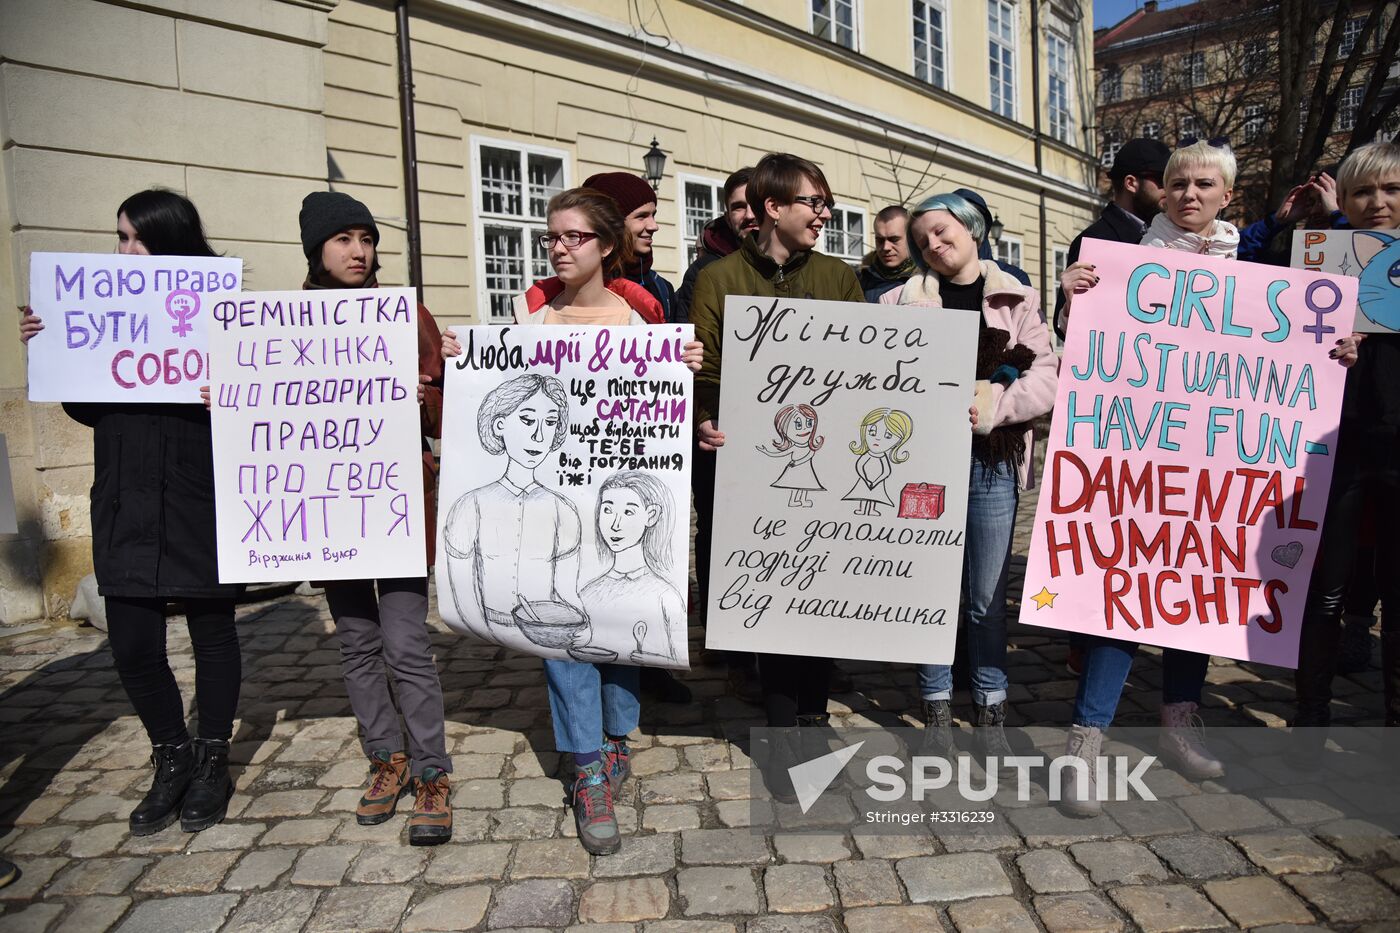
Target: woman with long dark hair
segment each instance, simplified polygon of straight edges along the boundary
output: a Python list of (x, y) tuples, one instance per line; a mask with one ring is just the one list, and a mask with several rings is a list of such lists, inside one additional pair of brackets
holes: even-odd
[[(109, 640), (120, 679), (152, 743), (153, 783), (128, 820), (132, 835), (152, 835), (179, 818), (185, 832), (199, 831), (222, 821), (233, 788), (228, 769), (229, 744), (241, 683), (241, 653), (234, 619), (238, 586), (218, 583), (210, 414), (198, 404), (138, 404), (64, 403), (68, 416), (94, 429), (94, 480), (91, 490), (92, 558), (100, 592), (105, 600)], [(152, 188), (132, 195), (117, 210), (118, 253), (131, 255), (214, 256), (195, 206), (180, 194)], [(197, 734), (192, 740), (186, 728), (184, 703), (166, 655), (166, 611), (171, 600), (183, 605), (196, 663)], [(20, 331), (26, 343), (45, 328), (39, 317), (26, 312)]]

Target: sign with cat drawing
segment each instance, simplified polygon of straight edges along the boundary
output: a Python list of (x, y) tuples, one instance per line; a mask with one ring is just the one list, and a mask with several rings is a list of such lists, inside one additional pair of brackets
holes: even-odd
[(543, 658), (675, 668), (688, 667), (687, 617), (692, 375), (680, 356), (694, 329), (685, 326), (532, 326), (472, 326), (459, 331), (463, 354), (446, 362), (436, 575), (440, 614), (451, 629)]
[(1292, 267), (1350, 276), (1359, 279), (1356, 322), (1353, 331), (1361, 333), (1385, 333), (1400, 332), (1400, 230), (1300, 230), (1293, 234)]
[(707, 622), (707, 648), (896, 662), (951, 663), (957, 626), (971, 453), (970, 405), (973, 400), (980, 314), (956, 310), (730, 296), (725, 306), (719, 427), (727, 438), (717, 455), (716, 503)]

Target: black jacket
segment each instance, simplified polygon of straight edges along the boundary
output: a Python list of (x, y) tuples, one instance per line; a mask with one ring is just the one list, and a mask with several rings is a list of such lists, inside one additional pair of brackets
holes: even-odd
[(241, 587), (218, 582), (210, 414), (198, 404), (111, 404), (65, 403), (65, 411), (76, 420), (94, 429), (94, 481), (90, 492), (94, 567), (101, 595), (123, 597), (234, 597)]
[[(1099, 218), (1072, 241), (1068, 251), (1066, 265), (1070, 265), (1078, 260), (1083, 238), (1088, 238), (1135, 244), (1142, 242), (1143, 231), (1123, 209), (1111, 203), (1105, 207)], [(1056, 300), (1053, 324), (1055, 332), (1061, 340), (1065, 340), (1065, 322), (1062, 318), (1062, 310), (1066, 301), (1057, 281), (1055, 285)]]

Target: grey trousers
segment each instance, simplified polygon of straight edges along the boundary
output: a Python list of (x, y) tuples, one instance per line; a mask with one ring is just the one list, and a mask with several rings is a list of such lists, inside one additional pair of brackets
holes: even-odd
[(404, 738), (386, 677), (386, 667), (392, 673), (407, 733), (412, 776), (419, 776), (426, 765), (452, 772), (452, 763), (446, 752), (443, 697), (426, 624), (428, 602), (426, 577), (378, 580), (330, 581), (325, 584), (326, 595), (340, 641), (343, 671), (349, 697), (360, 728), (362, 744), (367, 755), (379, 750), (391, 752), (404, 751)]

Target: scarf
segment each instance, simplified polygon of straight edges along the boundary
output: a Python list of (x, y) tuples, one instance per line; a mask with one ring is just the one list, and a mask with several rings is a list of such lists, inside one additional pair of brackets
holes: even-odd
[(907, 257), (899, 266), (892, 269), (883, 266), (874, 252), (866, 255), (862, 271), (881, 281), (898, 282), (903, 282), (909, 279), (917, 270), (912, 257)]
[(1165, 211), (1154, 216), (1141, 241), (1142, 245), (1172, 249), (1206, 255), (1235, 258), (1240, 241), (1240, 233), (1235, 226), (1225, 221), (1216, 219), (1212, 233), (1205, 235), (1189, 232), (1179, 227), (1170, 220)]

